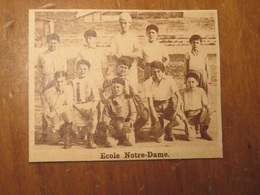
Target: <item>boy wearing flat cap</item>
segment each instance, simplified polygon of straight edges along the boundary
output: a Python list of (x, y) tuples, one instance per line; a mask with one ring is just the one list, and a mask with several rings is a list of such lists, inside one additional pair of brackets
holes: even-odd
[(210, 109), (208, 103), (208, 98), (203, 88), (197, 87), (199, 82), (199, 77), (196, 73), (192, 72), (186, 74), (186, 88), (180, 90), (180, 93), (182, 98), (183, 106), (183, 110), (187, 119), (189, 123), (190, 124), (195, 126), (200, 124), (200, 128), (201, 138), (207, 140), (212, 140), (211, 136), (207, 133), (208, 128), (210, 123)]
[(132, 65), (129, 72), (129, 77), (133, 85), (138, 86), (138, 71), (137, 67), (138, 61), (138, 57), (141, 57), (141, 50), (139, 41), (137, 35), (130, 30), (131, 23), (132, 19), (131, 15), (128, 13), (124, 12), (119, 15), (119, 20), (120, 28), (121, 28), (120, 32), (113, 37), (111, 44), (111, 56), (114, 56), (115, 58), (119, 58), (123, 56), (126, 57), (130, 58), (132, 61)]
[(77, 128), (77, 133), (82, 134), (86, 141), (86, 147), (92, 149), (97, 147), (95, 143), (93, 138), (95, 133), (98, 120), (97, 111), (97, 105), (100, 100), (98, 90), (94, 83), (93, 79), (90, 76), (90, 71), (91, 65), (86, 59), (82, 59), (76, 62), (76, 67), (78, 74), (78, 78), (76, 78), (72, 81), (73, 91), (73, 100), (74, 122)]
[(96, 44), (97, 34), (95, 30), (90, 29), (90, 30), (85, 31), (84, 35), (85, 43), (78, 53), (77, 59), (76, 61), (83, 59), (88, 60), (91, 65), (90, 69), (90, 73), (95, 76), (92, 78), (98, 88), (102, 88), (102, 83), (103, 85), (104, 78), (107, 72), (107, 66), (106, 57), (104, 51), (96, 46)]
[(106, 143), (107, 147), (117, 146), (119, 142), (126, 146), (132, 146), (135, 142), (135, 137), (134, 130), (133, 126), (136, 119), (136, 109), (132, 98), (128, 98), (124, 92), (125, 88), (125, 80), (119, 77), (115, 77), (112, 81), (112, 96), (107, 100), (103, 114), (103, 120), (106, 125), (108, 130), (107, 134)]
[[(164, 140), (168, 141), (172, 141), (175, 139), (171, 129), (175, 126), (179, 125), (179, 121), (183, 121), (185, 125), (185, 131), (187, 135), (188, 141), (194, 139), (189, 135), (190, 127), (184, 115), (180, 109), (180, 101), (181, 97), (179, 93), (177, 85), (175, 81), (171, 76), (165, 75), (165, 68), (162, 62), (158, 61), (153, 61), (151, 64), (151, 69), (152, 75), (149, 79), (145, 81), (145, 91), (149, 106), (150, 110), (151, 120), (151, 130), (158, 142), (162, 142), (164, 138)], [(164, 119), (168, 120), (170, 122), (164, 127)]]
[(116, 76), (123, 78), (125, 81), (126, 82), (125, 89), (126, 94), (130, 94), (129, 87), (130, 89), (130, 85), (131, 87), (135, 92), (136, 94), (137, 92), (137, 86), (133, 86), (131, 83), (129, 76), (129, 72), (132, 66), (132, 60), (127, 57), (121, 56), (123, 57), (118, 58), (117, 63), (117, 72)]
[(151, 70), (150, 66), (151, 62), (155, 61), (159, 61), (163, 62), (164, 66), (167, 66), (170, 60), (169, 59), (168, 51), (167, 51), (166, 47), (157, 40), (159, 29), (156, 25), (152, 24), (151, 24), (146, 27), (146, 35), (148, 39), (148, 40), (143, 46), (142, 50), (142, 54), (144, 65), (144, 77), (146, 81), (151, 75)]
[[(116, 74), (108, 76), (104, 81), (103, 84), (103, 88), (104, 89), (100, 90), (100, 99), (101, 97), (100, 107), (103, 108), (106, 103), (109, 100), (107, 99), (113, 95), (112, 90), (112, 80), (117, 77), (123, 78), (125, 82), (124, 93), (125, 91), (126, 95), (130, 97), (130, 82), (128, 78), (128, 73), (130, 69), (132, 64), (130, 59), (126, 57), (120, 57), (117, 61), (117, 70)], [(103, 137), (102, 135), (104, 131), (103, 124), (104, 126), (104, 121), (102, 121), (102, 117), (98, 124), (97, 133), (99, 136), (97, 137)], [(102, 116), (103, 109), (102, 108), (101, 111), (100, 115)]]
[[(194, 35), (191, 36), (189, 40), (191, 47), (191, 51), (188, 52), (185, 57), (184, 72), (184, 77), (185, 77), (187, 73), (192, 72), (198, 75), (199, 80), (198, 81), (198, 87), (200, 87), (204, 89), (207, 95), (208, 95), (208, 86), (211, 82), (211, 70), (209, 66), (207, 54), (203, 51), (201, 45), (202, 39), (200, 35)], [(183, 79), (186, 81), (186, 78)]]
[[(125, 92), (128, 97), (132, 98), (135, 104), (137, 112), (137, 119), (134, 125), (134, 127), (136, 132), (141, 129), (141, 127), (145, 125), (149, 118), (149, 112), (148, 108), (145, 107), (137, 91), (137, 86), (133, 86), (130, 80), (129, 79), (128, 74), (132, 64), (130, 59), (126, 57), (120, 57), (117, 61), (117, 73), (115, 77), (113, 77), (113, 78), (118, 77), (123, 78), (125, 82)], [(112, 89), (108, 90), (107, 87), (112, 87), (111, 82), (112, 78), (108, 78), (104, 81), (104, 91), (107, 93), (104, 93), (104, 97), (112, 96), (111, 92), (109, 95), (109, 91), (112, 92)]]
[(145, 107), (145, 106), (139, 95), (138, 96), (137, 86), (133, 86), (131, 82), (128, 77), (128, 73), (131, 67), (131, 61), (129, 61), (129, 59), (124, 57), (120, 57), (118, 60), (118, 71), (117, 75), (125, 80), (125, 91), (127, 95), (133, 99), (137, 112), (137, 118), (135, 123), (134, 124), (134, 128), (137, 136), (137, 133), (140, 137), (139, 131), (146, 123), (148, 121), (149, 117), (149, 109)]
[(103, 84), (103, 90), (104, 94), (102, 95), (104, 99), (104, 100), (111, 96), (112, 94), (112, 79), (116, 77), (120, 77), (124, 79), (125, 81), (125, 93), (128, 95), (130, 95), (130, 86), (135, 93), (137, 93), (137, 86), (133, 86), (129, 78), (129, 73), (130, 69), (132, 66), (132, 62), (130, 58), (123, 56), (117, 59), (117, 71), (115, 75), (108, 76), (105, 80)]

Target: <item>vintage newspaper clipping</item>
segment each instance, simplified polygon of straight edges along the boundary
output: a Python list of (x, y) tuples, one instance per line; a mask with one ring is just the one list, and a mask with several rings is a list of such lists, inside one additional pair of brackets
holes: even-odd
[(60, 10), (29, 10), (29, 162), (65, 161), (100, 161), (133, 160), (184, 159), (199, 158), (223, 158), (222, 143), (220, 86), (220, 62), (217, 11), (212, 10)]

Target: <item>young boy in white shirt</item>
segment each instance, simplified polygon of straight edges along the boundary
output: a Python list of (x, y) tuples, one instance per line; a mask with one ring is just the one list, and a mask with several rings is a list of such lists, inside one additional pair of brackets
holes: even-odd
[[(190, 127), (180, 107), (181, 103), (181, 97), (177, 85), (175, 81), (171, 76), (165, 75), (165, 68), (162, 62), (158, 61), (151, 62), (151, 67), (152, 75), (149, 79), (145, 81), (145, 90), (150, 110), (151, 120), (151, 130), (154, 131), (155, 137), (157, 140), (157, 142), (161, 142), (164, 140), (169, 141), (173, 141), (175, 138), (172, 132), (171, 128), (178, 125), (182, 121), (184, 122), (186, 135), (188, 140), (192, 140), (193, 138), (190, 133)], [(164, 119), (168, 120), (169, 122), (164, 128)]]
[(146, 27), (146, 35), (148, 39), (148, 40), (143, 46), (142, 51), (142, 55), (144, 63), (144, 77), (146, 81), (151, 75), (151, 70), (150, 66), (151, 62), (155, 61), (159, 61), (163, 62), (164, 66), (167, 66), (170, 60), (169, 57), (168, 52), (165, 46), (157, 40), (158, 35), (159, 33), (159, 29), (156, 25), (152, 24), (151, 24)]
[(207, 95), (208, 93), (208, 84), (211, 84), (211, 70), (209, 66), (207, 54), (204, 50), (203, 52), (202, 40), (201, 36), (196, 34), (191, 36), (189, 40), (191, 47), (191, 51), (188, 52), (185, 57), (184, 70), (184, 77), (185, 81), (187, 81), (185, 77), (187, 73), (192, 72), (198, 75), (199, 80), (198, 81), (198, 87), (199, 87), (203, 88)]
[(85, 135), (86, 144), (87, 148), (93, 149), (97, 147), (94, 141), (94, 133), (95, 133), (98, 120), (97, 111), (97, 105), (99, 101), (99, 95), (98, 90), (94, 83), (93, 79), (93, 75), (90, 74), (90, 70), (91, 64), (86, 60), (82, 59), (77, 61), (76, 65), (78, 74), (78, 78), (76, 78), (72, 81), (73, 91), (73, 100), (74, 122), (77, 127), (78, 132)]
[(211, 141), (213, 139), (212, 138), (207, 132), (210, 122), (210, 108), (208, 102), (208, 98), (203, 88), (199, 87), (197, 87), (199, 82), (199, 78), (197, 74), (192, 72), (186, 74), (186, 83), (187, 87), (183, 89), (179, 90), (182, 98), (183, 106), (183, 110), (186, 117), (190, 125), (200, 125), (200, 130), (201, 138), (207, 140)]

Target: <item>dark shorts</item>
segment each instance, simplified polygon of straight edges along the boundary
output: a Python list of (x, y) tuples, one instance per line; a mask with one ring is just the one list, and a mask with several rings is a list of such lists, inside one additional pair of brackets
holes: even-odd
[(202, 124), (209, 125), (210, 121), (210, 113), (204, 108), (202, 108), (202, 109), (186, 111), (185, 114), (186, 117), (190, 124), (194, 125), (198, 124)]
[(159, 118), (163, 118), (167, 120), (171, 120), (172, 117), (175, 111), (174, 108), (174, 104), (172, 100), (172, 98), (171, 98), (168, 100), (158, 101), (154, 100), (154, 104), (155, 110), (156, 111)]

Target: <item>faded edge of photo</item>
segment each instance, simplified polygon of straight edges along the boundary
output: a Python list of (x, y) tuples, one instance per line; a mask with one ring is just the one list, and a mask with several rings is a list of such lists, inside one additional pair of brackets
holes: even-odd
[[(29, 10), (29, 100), (28, 104), (29, 110), (29, 162), (39, 162), (62, 161), (103, 161), (126, 160), (152, 160), (175, 159), (219, 158), (223, 158), (221, 111), (221, 98), (220, 51), (219, 40), (218, 17), (217, 10), (140, 10)], [(67, 150), (61, 149), (61, 146), (55, 146), (43, 147), (35, 144), (35, 68), (34, 59), (36, 58), (35, 47), (35, 12), (70, 12), (74, 11), (100, 11), (119, 12), (123, 11), (130, 12), (179, 12), (199, 14), (210, 13), (214, 15), (215, 24), (216, 44), (217, 87), (216, 86), (217, 100), (216, 115), (218, 123), (217, 126), (217, 133), (218, 137), (216, 143), (207, 142), (202, 146), (198, 144), (195, 149), (194, 146), (189, 146), (189, 142), (186, 143), (185, 147), (177, 145), (179, 143), (172, 143), (170, 144), (166, 142), (157, 147), (155, 142), (148, 147), (128, 147), (106, 148), (87, 149), (83, 147), (81, 148), (77, 148), (73, 147)]]

